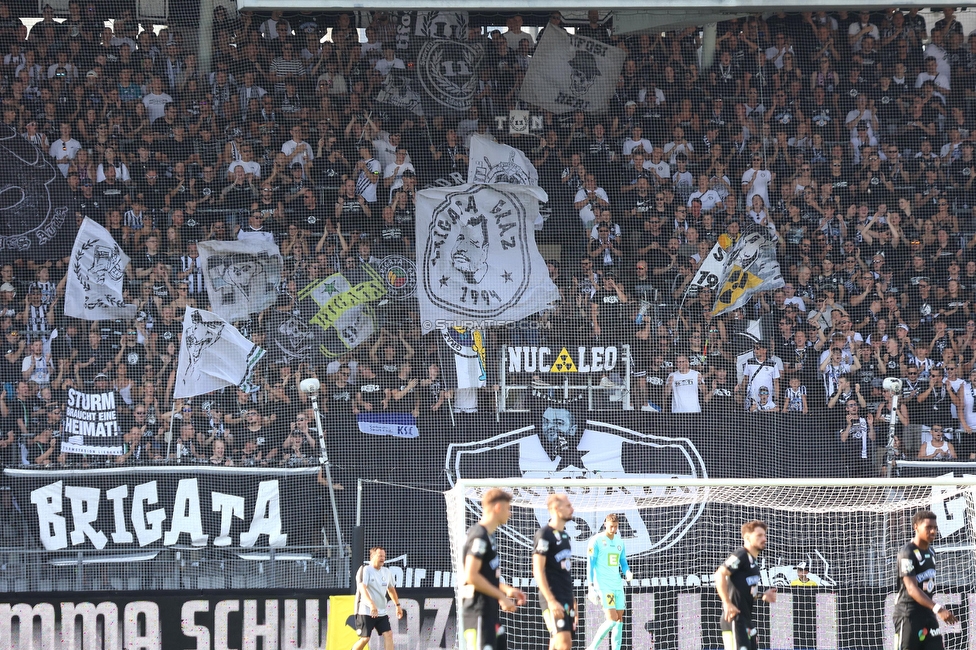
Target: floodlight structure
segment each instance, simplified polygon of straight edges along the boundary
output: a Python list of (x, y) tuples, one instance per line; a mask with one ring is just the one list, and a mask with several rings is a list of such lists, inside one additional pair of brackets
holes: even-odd
[(331, 474), (331, 470), (326, 447), (324, 432), (321, 421), (320, 411), (317, 398), (322, 383), (316, 378), (312, 377), (302, 380), (299, 386), (301, 391), (308, 395), (313, 409), (320, 447), (320, 464), (324, 471), (328, 487), (336, 535), (336, 540), (341, 554), (344, 554), (344, 548), (336, 501), (335, 492)]

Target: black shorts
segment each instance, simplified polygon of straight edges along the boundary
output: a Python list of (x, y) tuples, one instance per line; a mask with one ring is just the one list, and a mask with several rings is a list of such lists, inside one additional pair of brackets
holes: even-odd
[(722, 634), (724, 650), (758, 650), (758, 639), (757, 628), (746, 624), (740, 616), (730, 623), (722, 622)]
[(381, 636), (387, 632), (392, 632), (389, 616), (386, 615), (375, 617), (367, 615), (357, 615), (356, 620), (356, 629), (357, 635), (361, 638), (369, 638), (374, 630)]
[(939, 621), (935, 616), (928, 614), (917, 614), (913, 616), (898, 616), (894, 617), (895, 639), (895, 650), (942, 650), (944, 646), (943, 639), (938, 633)]
[(462, 618), (463, 631), (461, 650), (506, 650), (506, 636), (504, 628), (494, 617), (485, 617), (481, 614), (469, 613), (463, 613)]
[(576, 613), (571, 604), (565, 604), (563, 609), (564, 613), (563, 617), (558, 619), (553, 616), (548, 606), (544, 606), (543, 613), (542, 611), (544, 621), (551, 635), (554, 636), (558, 633), (569, 632), (570, 638), (574, 638), (574, 622)]

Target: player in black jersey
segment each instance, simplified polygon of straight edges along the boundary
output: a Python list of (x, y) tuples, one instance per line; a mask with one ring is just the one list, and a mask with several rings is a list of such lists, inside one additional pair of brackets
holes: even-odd
[(897, 596), (893, 611), (893, 615), (896, 639), (895, 648), (901, 650), (941, 650), (944, 646), (942, 638), (938, 631), (940, 620), (950, 625), (956, 623), (957, 619), (951, 611), (932, 599), (936, 582), (935, 553), (930, 547), (938, 535), (936, 515), (932, 511), (924, 510), (916, 513), (912, 520), (914, 535), (911, 541), (901, 548), (897, 556), (899, 581)]
[(463, 548), (464, 564), (461, 598), (463, 633), (463, 650), (505, 650), (505, 630), (499, 623), (499, 609), (513, 613), (517, 607), (525, 604), (526, 598), (522, 591), (501, 582), (500, 559), (495, 549), (494, 534), (497, 528), (507, 523), (511, 513), (511, 494), (496, 487), (485, 492), (482, 498), (483, 515), (479, 522), (470, 528)]
[(770, 603), (776, 602), (776, 587), (761, 592), (761, 573), (756, 560), (765, 547), (767, 538), (767, 526), (763, 521), (754, 520), (744, 523), (741, 529), (743, 546), (730, 555), (714, 574), (717, 591), (722, 603), (723, 613), (721, 624), (723, 642), (725, 650), (758, 650), (757, 633), (753, 618), (753, 607), (755, 599), (759, 598)]
[(533, 574), (538, 586), (543, 617), (551, 636), (549, 650), (571, 650), (572, 638), (578, 624), (578, 610), (573, 591), (573, 579), (571, 569), (571, 540), (565, 530), (566, 523), (573, 518), (574, 509), (567, 494), (551, 494), (546, 501), (550, 518), (549, 523), (538, 531), (534, 539), (533, 549)]

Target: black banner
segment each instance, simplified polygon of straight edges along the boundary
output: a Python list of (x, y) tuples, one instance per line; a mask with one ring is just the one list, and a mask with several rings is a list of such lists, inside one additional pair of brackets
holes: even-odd
[[(251, 590), (210, 592), (190, 595), (178, 592), (54, 593), (24, 597), (17, 595), (0, 598), (0, 648), (35, 648), (20, 632), (32, 618), (43, 642), (54, 648), (64, 632), (85, 638), (105, 638), (107, 647), (137, 647), (148, 650), (176, 648), (285, 648), (322, 649), (345, 642), (353, 635), (351, 597), (326, 591), (314, 593)], [(760, 647), (782, 648), (883, 648), (893, 646), (892, 609), (894, 593), (876, 589), (841, 592), (809, 587), (780, 588), (776, 603), (756, 608)], [(667, 588), (629, 590), (624, 637), (624, 647), (670, 649), (722, 647), (718, 623), (722, 610), (714, 590)], [(391, 620), (396, 648), (450, 649), (456, 646), (457, 622), (454, 592), (448, 589), (399, 591), (404, 617)], [(938, 598), (960, 618), (959, 624), (941, 629), (947, 648), (972, 648), (976, 607), (975, 594), (945, 593)], [(533, 593), (529, 604), (514, 615), (502, 616), (510, 637), (510, 647), (536, 647), (548, 639)], [(577, 638), (590, 643), (605, 614), (589, 602), (581, 614)]]
[(321, 544), (321, 523), (326, 511), (318, 499), (326, 499), (324, 488), (316, 482), (318, 467), (258, 470), (251, 469), (175, 466), (47, 471), (5, 469), (6, 480), (29, 519), (33, 542), (49, 551), (98, 549), (107, 551), (187, 545), (198, 547), (289, 547)]

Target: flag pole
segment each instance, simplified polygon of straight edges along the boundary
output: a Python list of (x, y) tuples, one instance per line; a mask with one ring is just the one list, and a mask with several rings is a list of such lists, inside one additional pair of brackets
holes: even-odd
[(169, 460), (171, 451), (172, 443), (173, 423), (176, 414), (175, 409), (175, 394), (173, 400), (171, 403), (171, 408), (169, 422), (169, 428), (166, 437), (167, 448), (166, 451), (166, 459)]
[(308, 395), (311, 402), (319, 438), (320, 450), (320, 465), (324, 470), (328, 486), (337, 542), (339, 548), (340, 556), (344, 553), (341, 529), (340, 525), (333, 481), (331, 475), (330, 464), (327, 453), (317, 397), (321, 382), (315, 377), (303, 379), (300, 383), (300, 389)]

